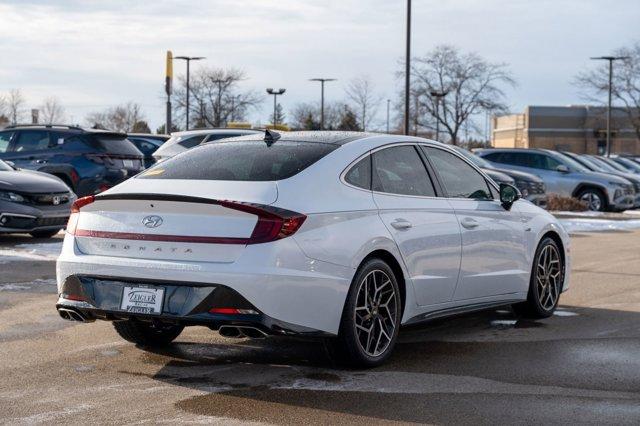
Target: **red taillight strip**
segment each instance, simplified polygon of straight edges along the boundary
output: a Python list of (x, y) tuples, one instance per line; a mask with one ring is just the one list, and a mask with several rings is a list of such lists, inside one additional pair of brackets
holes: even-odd
[[(77, 222), (77, 215), (71, 215), (76, 220), (72, 227), (68, 227), (69, 232), (77, 236), (84, 237), (149, 241), (218, 244), (257, 244), (269, 242), (287, 237), (294, 234), (304, 223), (306, 216), (298, 213), (270, 206), (224, 200), (214, 200), (189, 197), (152, 194), (125, 194), (121, 195), (115, 194), (110, 196), (86, 197), (77, 200), (72, 209), (72, 213), (78, 213), (80, 208), (97, 200), (126, 199), (153, 199), (165, 201), (171, 201), (192, 202), (218, 205), (231, 209), (255, 215), (258, 219), (250, 237), (246, 238), (230, 237), (212, 237), (133, 233), (89, 230), (83, 229), (74, 229)], [(70, 217), (69, 225), (73, 224)]]
[(219, 237), (187, 236), (155, 234), (128, 233), (124, 232), (98, 231), (93, 230), (77, 229), (74, 236), (83, 237), (132, 240), (143, 241), (170, 242), (193, 243), (220, 244), (252, 244), (251, 238)]

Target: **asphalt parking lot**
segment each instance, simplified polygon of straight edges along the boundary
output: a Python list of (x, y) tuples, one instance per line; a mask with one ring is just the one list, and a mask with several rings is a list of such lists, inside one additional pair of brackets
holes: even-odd
[[(149, 353), (119, 339), (109, 323), (77, 324), (61, 320), (55, 311), (55, 263), (52, 255), (59, 240), (37, 242), (38, 251), (31, 251), (32, 238), (16, 236), (0, 237), (0, 400), (0, 422), (8, 424), (35, 423), (145, 423), (210, 422), (226, 424), (253, 422), (310, 424), (411, 422), (445, 424), (519, 423), (595, 423), (640, 424), (640, 231), (584, 233), (573, 237), (572, 289), (561, 298), (561, 309), (551, 319), (540, 321), (519, 320), (507, 309), (444, 320), (403, 331), (396, 352), (387, 366), (365, 371), (344, 370), (332, 364), (322, 343), (280, 339), (256, 340), (231, 340), (203, 328), (187, 329), (168, 350)], [(12, 248), (24, 253), (19, 258), (2, 252)]]

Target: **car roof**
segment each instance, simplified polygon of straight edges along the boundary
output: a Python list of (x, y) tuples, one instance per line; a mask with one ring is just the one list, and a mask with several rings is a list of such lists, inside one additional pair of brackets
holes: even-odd
[(102, 129), (87, 128), (79, 126), (56, 124), (29, 124), (25, 125), (11, 125), (2, 130), (51, 130), (82, 133), (97, 134), (115, 136), (126, 138), (126, 133)]
[(226, 128), (208, 128), (206, 129), (199, 129), (183, 131), (175, 132), (171, 132), (171, 137), (178, 136), (184, 136), (206, 134), (212, 134), (219, 133), (223, 134), (228, 133), (240, 133), (249, 134), (260, 133), (259, 130), (248, 129)]
[[(375, 133), (348, 131), (295, 131), (291, 132), (277, 131), (269, 131), (280, 136), (276, 141), (301, 142), (309, 142), (324, 143), (338, 145), (343, 145), (347, 143), (377, 135)], [(264, 133), (260, 133), (225, 139), (224, 142), (241, 141), (255, 141), (264, 139)]]

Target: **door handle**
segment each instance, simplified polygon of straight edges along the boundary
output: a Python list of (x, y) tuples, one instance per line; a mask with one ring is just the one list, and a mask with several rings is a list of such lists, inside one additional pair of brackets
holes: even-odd
[(411, 222), (408, 221), (403, 219), (396, 219), (395, 221), (391, 222), (391, 226), (399, 230), (411, 228), (412, 226)]
[(467, 217), (466, 217), (462, 219), (461, 224), (464, 228), (469, 229), (473, 229), (479, 226), (479, 223), (474, 219)]
[(47, 160), (42, 159), (39, 159), (35, 160), (35, 163), (40, 164), (46, 164), (47, 162)]

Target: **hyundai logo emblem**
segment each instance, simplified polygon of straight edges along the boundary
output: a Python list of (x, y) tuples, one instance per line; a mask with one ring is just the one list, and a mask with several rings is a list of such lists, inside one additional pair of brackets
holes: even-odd
[(152, 216), (147, 216), (142, 219), (142, 221), (143, 225), (149, 228), (156, 228), (160, 226), (163, 222), (163, 220), (160, 216), (154, 215), (150, 215)]

